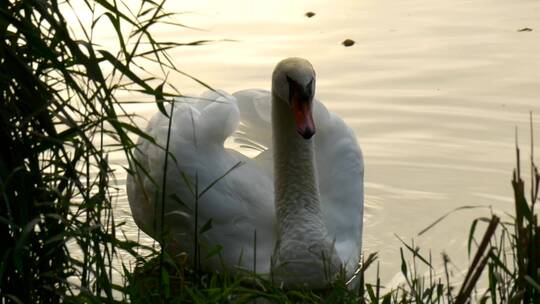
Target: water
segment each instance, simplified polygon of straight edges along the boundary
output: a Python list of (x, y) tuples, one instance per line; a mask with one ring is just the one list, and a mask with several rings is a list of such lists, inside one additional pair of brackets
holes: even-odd
[[(280, 59), (291, 56), (305, 57), (312, 62), (317, 72), (317, 97), (338, 114), (355, 130), (364, 153), (366, 167), (365, 188), (364, 251), (379, 251), (383, 282), (391, 280), (399, 270), (399, 242), (395, 234), (408, 241), (414, 238), (425, 254), (430, 248), (437, 265), (441, 263), (440, 253), (446, 251), (461, 271), (467, 266), (466, 240), (471, 219), (489, 215), (488, 208), (458, 211), (421, 237), (416, 234), (446, 212), (464, 205), (490, 206), (497, 213), (512, 212), (511, 172), (514, 165), (514, 128), (519, 127), (519, 138), (525, 151), (529, 150), (529, 110), (540, 116), (540, 2), (533, 0), (518, 1), (486, 0), (464, 1), (430, 0), (408, 0), (322, 1), (213, 1), (169, 2), (169, 9), (186, 12), (177, 19), (184, 24), (204, 29), (204, 31), (165, 28), (159, 33), (162, 39), (178, 42), (206, 39), (235, 39), (201, 46), (179, 48), (170, 53), (178, 67), (211, 85), (229, 92), (249, 88), (269, 88), (272, 69)], [(171, 75), (169, 79), (185, 94), (200, 94), (204, 89), (185, 77)], [(127, 234), (137, 236), (124, 193), (120, 197), (117, 210), (128, 223)], [(154, 105), (127, 108), (147, 118), (156, 110)], [(347, 38), (357, 41), (354, 46), (346, 48), (340, 43)], [(312, 19), (304, 16), (308, 10), (317, 13)], [(123, 170), (118, 170), (119, 180), (125, 183)], [(517, 32), (525, 26), (534, 31)], [(539, 133), (539, 118), (534, 118)]]

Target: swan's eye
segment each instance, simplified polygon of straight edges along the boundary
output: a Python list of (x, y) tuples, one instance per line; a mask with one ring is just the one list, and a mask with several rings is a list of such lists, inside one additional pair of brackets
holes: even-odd
[(289, 87), (289, 95), (288, 104), (292, 107), (293, 98), (299, 100), (302, 102), (312, 103), (311, 102), (314, 96), (314, 79), (312, 78), (308, 84), (304, 87), (296, 81), (291, 78), (286, 74), (286, 79), (288, 83)]
[(291, 82), (296, 82), (292, 79), (287, 75), (286, 76), (287, 81), (290, 85)]
[(288, 98), (287, 101), (290, 107), (291, 106), (292, 108), (292, 99), (295, 89), (298, 85), (296, 82), (287, 75), (286, 74), (286, 79), (288, 84), (289, 90)]
[(306, 89), (306, 93), (313, 98), (314, 94), (314, 78), (312, 78), (310, 82), (307, 84)]
[(288, 99), (287, 101), (290, 107), (291, 106), (292, 108), (292, 100), (295, 90), (297, 83), (288, 76), (286, 76), (286, 79), (288, 84), (289, 90)]

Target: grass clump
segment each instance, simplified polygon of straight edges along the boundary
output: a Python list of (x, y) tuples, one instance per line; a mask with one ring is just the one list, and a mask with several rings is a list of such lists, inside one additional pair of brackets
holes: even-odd
[(540, 175), (534, 160), (534, 148), (532, 118), (531, 114), (530, 188), (528, 203), (521, 170), (520, 159), (520, 150), (516, 142), (516, 150), (517, 166), (513, 173), (512, 184), (514, 194), (515, 214), (510, 221), (497, 223), (501, 232), (497, 237), (493, 237), (490, 241), (487, 264), (488, 271), (487, 275), (489, 284), (481, 299), (488, 299), (494, 303), (540, 303), (540, 229), (535, 208), (538, 196), (540, 181)]
[(168, 303), (311, 303), (358, 303), (360, 297), (357, 290), (353, 290), (348, 287), (344, 279), (338, 280), (325, 290), (308, 290), (304, 289), (284, 290), (267, 279), (247, 271), (239, 276), (232, 276), (225, 272), (221, 273), (206, 273), (195, 270), (188, 264), (185, 255), (174, 261), (165, 254), (164, 264), (160, 266), (160, 259), (157, 255), (151, 259), (140, 263), (135, 269), (134, 273), (129, 276), (129, 284), (128, 291), (134, 303), (153, 303), (161, 301)]
[[(122, 110), (120, 102), (115, 97), (119, 91), (133, 91), (158, 99), (166, 95), (159, 83), (152, 87), (154, 79), (146, 76), (140, 66), (144, 61), (159, 62), (161, 66), (167, 66), (165, 50), (175, 45), (158, 43), (149, 32), (149, 28), (171, 15), (162, 11), (163, 2), (145, 1), (130, 1), (129, 6), (115, 1), (100, 0), (68, 1), (61, 4), (56, 1), (7, 0), (0, 3), (0, 139), (0, 234), (0, 303), (114, 302), (123, 298), (122, 286), (113, 279), (119, 270), (114, 267), (120, 251), (136, 256), (137, 243), (119, 236), (119, 223), (115, 222), (112, 210), (112, 204), (117, 191), (114, 186), (114, 172), (108, 157), (110, 152), (122, 151), (131, 162), (131, 149), (134, 145), (130, 138), (130, 133), (146, 136)], [(108, 26), (116, 36), (118, 52), (113, 54), (111, 50), (100, 47), (94, 42), (95, 28), (104, 22), (108, 22)], [(76, 38), (72, 30), (75, 25), (67, 23), (63, 14), (70, 10), (75, 12), (88, 11), (92, 18), (87, 25), (80, 18), (80, 37)]]

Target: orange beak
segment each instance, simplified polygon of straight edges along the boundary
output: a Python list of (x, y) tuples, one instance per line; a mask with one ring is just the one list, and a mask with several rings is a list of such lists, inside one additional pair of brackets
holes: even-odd
[(315, 133), (315, 126), (312, 114), (312, 110), (314, 91), (314, 78), (304, 87), (289, 77), (287, 76), (289, 87), (290, 104), (292, 108), (295, 120), (296, 128), (297, 132), (305, 139), (310, 139)]
[(315, 133), (315, 126), (314, 121), (312, 115), (312, 100), (306, 99), (299, 96), (296, 94), (292, 96), (292, 105), (295, 119), (296, 127), (297, 132), (305, 139), (310, 139)]

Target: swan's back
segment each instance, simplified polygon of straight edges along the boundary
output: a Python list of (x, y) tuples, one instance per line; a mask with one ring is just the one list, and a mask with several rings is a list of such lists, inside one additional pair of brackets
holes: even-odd
[[(187, 252), (190, 259), (194, 251), (195, 221), (194, 211), (198, 209), (198, 231), (211, 220), (211, 228), (200, 235), (202, 266), (208, 270), (219, 270), (223, 264), (230, 270), (237, 266), (250, 269), (256, 264), (257, 272), (265, 274), (270, 272), (270, 260), (274, 249), (276, 232), (271, 149), (272, 141), (270, 113), (271, 105), (270, 92), (261, 90), (246, 90), (230, 95), (223, 92), (211, 92), (203, 94), (199, 100), (181, 98), (175, 103), (169, 145), (170, 156), (168, 161), (165, 188), (165, 240), (172, 252)], [(317, 129), (315, 141), (318, 176), (324, 219), (331, 237), (335, 238), (336, 249), (350, 274), (358, 262), (361, 245), (363, 202), (363, 168), (362, 155), (353, 133), (340, 118), (328, 112), (322, 104), (316, 101), (314, 112)], [(166, 146), (169, 118), (158, 112), (148, 123), (147, 133), (156, 139), (157, 146), (143, 139), (139, 140), (135, 158), (146, 172), (139, 168), (139, 177), (128, 176), (128, 196), (134, 219), (140, 228), (155, 239), (160, 240), (161, 191), (163, 183), (165, 154), (162, 147)], [(266, 150), (253, 160), (236, 151), (224, 148), (224, 141), (232, 136), (237, 147), (254, 151)], [(205, 259), (218, 245), (223, 247), (220, 253)], [(257, 236), (256, 263), (254, 263), (254, 237), (256, 231)], [(201, 195), (202, 191), (212, 184), (211, 188)]]

